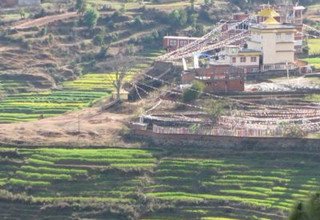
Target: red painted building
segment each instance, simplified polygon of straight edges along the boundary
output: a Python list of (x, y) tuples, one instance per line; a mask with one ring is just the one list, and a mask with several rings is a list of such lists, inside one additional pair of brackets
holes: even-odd
[(165, 49), (170, 52), (182, 47), (194, 41), (200, 39), (195, 37), (176, 36), (165, 36), (163, 39), (163, 45), (164, 49)]
[(244, 91), (244, 86), (245, 80), (244, 78), (245, 74), (243, 69), (235, 67), (231, 65), (223, 64), (225, 65), (212, 65), (206, 68), (201, 68), (184, 71), (181, 76), (183, 84), (190, 83), (194, 80), (198, 80), (204, 83), (206, 87), (205, 90), (207, 92), (214, 93), (219, 92), (217, 93), (226, 92), (239, 92)]

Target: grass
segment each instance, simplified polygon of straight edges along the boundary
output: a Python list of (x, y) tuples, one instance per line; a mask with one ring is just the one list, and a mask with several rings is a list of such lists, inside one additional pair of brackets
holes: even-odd
[(309, 95), (305, 97), (305, 100), (315, 102), (320, 103), (320, 95), (316, 94), (311, 94), (313, 95)]
[(320, 57), (315, 57), (317, 58), (308, 58), (302, 60), (309, 62), (308, 63), (313, 66), (317, 69), (319, 69), (320, 67)]
[(309, 54), (311, 55), (315, 55), (320, 54), (320, 39), (308, 39), (308, 45), (310, 49)]
[[(320, 53), (320, 39), (310, 39), (308, 40), (309, 54), (314, 56), (315, 55), (319, 55)], [(315, 57), (311, 58), (307, 58), (303, 60), (306, 61), (311, 65), (315, 67), (316, 69), (320, 69), (320, 57)]]

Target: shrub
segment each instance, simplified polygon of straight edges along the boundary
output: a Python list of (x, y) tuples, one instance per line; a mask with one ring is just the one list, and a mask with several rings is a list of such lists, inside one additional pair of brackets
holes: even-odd
[(104, 37), (100, 34), (98, 35), (96, 35), (93, 39), (93, 41), (94, 45), (98, 46), (102, 46), (104, 43)]
[(220, 100), (210, 100), (205, 103), (206, 111), (210, 118), (213, 122), (217, 122), (216, 121), (221, 114), (222, 114), (224, 110), (224, 106), (222, 101)]
[(186, 89), (183, 93), (183, 98), (182, 96), (183, 102), (188, 103), (193, 101), (197, 99), (203, 91), (205, 87), (203, 83), (199, 81), (194, 81), (192, 86), (190, 87), (192, 88)]
[(310, 196), (310, 198), (305, 202), (299, 202), (294, 209), (291, 214), (289, 218), (291, 220), (309, 220), (307, 219), (319, 220), (320, 218), (320, 193), (315, 193)]
[(43, 27), (39, 33), (40, 36), (44, 36), (47, 35), (48, 29), (47, 31), (47, 27), (44, 27), (44, 29)]
[(188, 18), (187, 14), (185, 10), (181, 9), (182, 10), (175, 10), (171, 12), (169, 16), (170, 20), (170, 23), (174, 26), (182, 27), (186, 25), (188, 20)]
[(143, 22), (140, 16), (136, 16), (134, 19), (133, 23), (134, 27), (141, 27), (143, 24)]
[(103, 46), (99, 49), (101, 50), (97, 53), (96, 58), (99, 59), (105, 59), (107, 56), (107, 52), (108, 48), (104, 46)]
[(286, 137), (297, 138), (301, 138), (305, 136), (306, 134), (306, 133), (302, 128), (301, 130), (300, 126), (292, 124), (282, 124), (281, 126), (283, 130), (283, 135)]
[(76, 5), (75, 7), (77, 10), (77, 12), (82, 14), (86, 11), (87, 7), (87, 5), (86, 0), (78, 0), (76, 1)]
[(88, 8), (90, 9), (87, 9), (84, 15), (83, 21), (84, 25), (91, 29), (96, 26), (99, 16), (100, 16), (98, 11), (97, 10), (93, 8)]

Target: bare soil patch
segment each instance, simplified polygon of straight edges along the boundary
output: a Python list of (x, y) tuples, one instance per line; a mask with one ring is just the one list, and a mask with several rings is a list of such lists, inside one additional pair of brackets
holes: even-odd
[(33, 122), (10, 124), (2, 124), (0, 128), (0, 143), (25, 145), (36, 146), (86, 146), (128, 146), (128, 144), (122, 141), (119, 133), (124, 128), (125, 124), (131, 116), (123, 113), (113, 113), (102, 111), (98, 108), (90, 108), (80, 111), (66, 114), (56, 117), (48, 118)]

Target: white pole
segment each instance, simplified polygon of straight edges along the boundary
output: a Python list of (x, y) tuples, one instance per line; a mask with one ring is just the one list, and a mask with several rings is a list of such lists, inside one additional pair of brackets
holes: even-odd
[(286, 67), (287, 75), (287, 79), (289, 79), (289, 68), (288, 61), (286, 61)]

